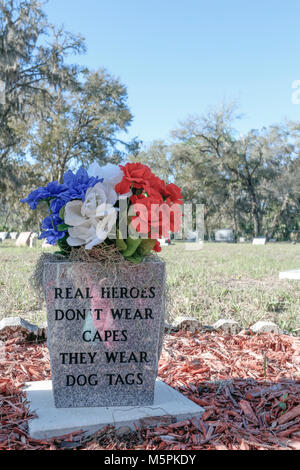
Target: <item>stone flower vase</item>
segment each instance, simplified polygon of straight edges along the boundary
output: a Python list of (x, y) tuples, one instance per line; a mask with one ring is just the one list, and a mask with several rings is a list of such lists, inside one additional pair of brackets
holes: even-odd
[(153, 405), (154, 391), (163, 339), (165, 310), (165, 263), (158, 258), (150, 256), (137, 265), (126, 262), (117, 264), (94, 262), (79, 262), (62, 261), (55, 257), (44, 262), (43, 283), (47, 306), (48, 338), (54, 399), (55, 407), (98, 407), (146, 405)]

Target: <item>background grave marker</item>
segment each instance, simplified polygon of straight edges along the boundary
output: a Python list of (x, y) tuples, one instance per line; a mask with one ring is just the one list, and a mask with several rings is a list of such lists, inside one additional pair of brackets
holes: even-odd
[(19, 247), (25, 246), (29, 246), (30, 242), (30, 237), (32, 232), (21, 232), (19, 236), (16, 241), (16, 246), (21, 246)]
[(8, 236), (8, 232), (0, 232), (0, 238), (2, 241), (5, 240)]
[(266, 238), (260, 237), (262, 238), (254, 238), (252, 244), (255, 245), (265, 245), (266, 243)]
[(222, 229), (215, 231), (215, 241), (218, 242), (226, 242), (231, 243), (235, 242), (235, 238), (234, 233), (232, 229)]

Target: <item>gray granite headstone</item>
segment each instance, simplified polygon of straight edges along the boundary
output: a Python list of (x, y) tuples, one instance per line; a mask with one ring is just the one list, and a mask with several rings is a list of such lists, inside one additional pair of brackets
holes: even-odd
[(61, 262), (48, 260), (44, 263), (44, 277), (43, 281), (47, 304), (48, 336), (47, 342), (50, 356), (55, 407), (72, 407), (152, 405), (154, 398), (154, 388), (157, 375), (159, 357), (161, 352), (164, 330), (165, 299), (164, 295), (165, 279), (165, 263), (158, 258), (150, 257), (138, 265), (126, 263), (106, 266), (96, 262)]

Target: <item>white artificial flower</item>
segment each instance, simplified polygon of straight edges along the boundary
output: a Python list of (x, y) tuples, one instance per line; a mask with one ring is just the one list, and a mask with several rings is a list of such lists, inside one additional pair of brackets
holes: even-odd
[(113, 186), (99, 182), (95, 186), (88, 189), (84, 201), (78, 200), (74, 200), (67, 203), (65, 207), (65, 211), (64, 220), (66, 224), (71, 226), (68, 228), (69, 236), (66, 242), (71, 246), (78, 246), (85, 245), (85, 249), (90, 249), (94, 246), (104, 241), (112, 229), (117, 219), (117, 210), (114, 206), (118, 198)]
[[(120, 183), (124, 175), (122, 171), (119, 166), (109, 163), (101, 167), (98, 163), (94, 162), (89, 166), (88, 170), (87, 170), (89, 177), (98, 177), (104, 179), (103, 184), (111, 187), (114, 189), (117, 184)], [(119, 199), (125, 199), (131, 196), (133, 192), (129, 192), (118, 196)]]
[(94, 162), (89, 166), (88, 171), (89, 178), (90, 177), (95, 177), (104, 178), (104, 183), (113, 186), (113, 187), (121, 181), (123, 177), (123, 173), (119, 166), (109, 163), (104, 166), (101, 167), (98, 163)]

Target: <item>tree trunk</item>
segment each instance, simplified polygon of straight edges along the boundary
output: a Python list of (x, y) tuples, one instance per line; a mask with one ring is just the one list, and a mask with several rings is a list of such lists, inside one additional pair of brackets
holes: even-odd
[(253, 235), (254, 237), (258, 237), (260, 234), (260, 220), (259, 213), (256, 201), (252, 200), (251, 207), (251, 213), (253, 224)]
[(233, 211), (234, 223), (234, 227), (235, 237), (237, 237), (238, 233), (238, 221), (237, 216), (236, 199), (236, 195), (234, 192), (233, 197)]
[(67, 159), (66, 156), (63, 156), (60, 160), (59, 164), (58, 173), (58, 183), (62, 184), (63, 182), (63, 177), (66, 170)]
[(279, 210), (275, 215), (272, 222), (271, 227), (268, 231), (266, 235), (267, 239), (268, 240), (274, 237), (275, 232), (280, 218), (286, 209), (288, 203), (289, 197), (289, 195), (286, 195)]
[(61, 167), (58, 172), (58, 183), (62, 184), (63, 183), (63, 179), (64, 171)]

